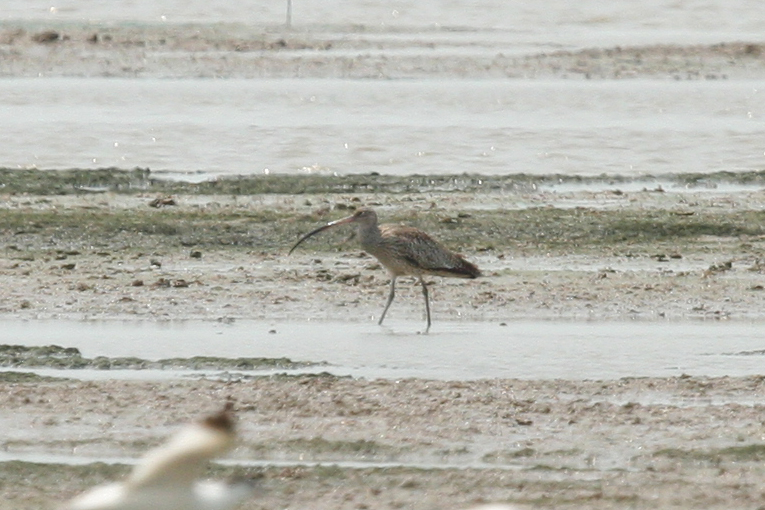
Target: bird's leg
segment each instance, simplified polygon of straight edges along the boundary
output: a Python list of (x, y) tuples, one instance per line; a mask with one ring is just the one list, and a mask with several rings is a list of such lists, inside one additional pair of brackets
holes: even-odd
[(419, 279), (422, 286), (423, 294), (425, 302), (425, 306), (427, 319), (427, 326), (425, 332), (427, 334), (431, 325), (431, 319), (429, 303), (429, 299), (427, 287), (421, 275)]
[(380, 319), (378, 322), (378, 325), (381, 325), (388, 310), (394, 298), (395, 294), (395, 288), (396, 276), (392, 276), (391, 279), (389, 296), (385, 307)]

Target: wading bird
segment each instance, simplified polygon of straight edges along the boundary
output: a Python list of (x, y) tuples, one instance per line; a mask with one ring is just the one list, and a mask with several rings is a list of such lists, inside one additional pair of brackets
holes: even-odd
[(290, 250), (290, 254), (305, 240), (314, 235), (332, 227), (352, 223), (357, 225), (361, 246), (368, 253), (374, 256), (391, 274), (390, 291), (387, 302), (378, 323), (382, 323), (395, 295), (395, 283), (398, 276), (414, 276), (418, 278), (423, 290), (427, 320), (426, 334), (431, 326), (431, 320), (428, 291), (422, 275), (433, 275), (446, 277), (475, 278), (481, 275), (480, 270), (461, 256), (450, 251), (421, 230), (406, 226), (391, 224), (378, 225), (377, 215), (372, 208), (363, 207), (356, 210), (353, 215), (327, 224), (303, 236)]
[(136, 466), (124, 482), (107, 484), (93, 489), (77, 497), (64, 506), (62, 510), (225, 510), (234, 508), (244, 499), (254, 493), (254, 485), (252, 481), (229, 483), (218, 481), (196, 481), (208, 460), (232, 448), (235, 438), (234, 423), (228, 407), (221, 412), (194, 423), (181, 430), (164, 445), (149, 452), (140, 464)]

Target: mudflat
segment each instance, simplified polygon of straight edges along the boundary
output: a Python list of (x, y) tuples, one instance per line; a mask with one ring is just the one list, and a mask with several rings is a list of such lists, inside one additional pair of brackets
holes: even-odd
[[(433, 322), (533, 319), (761, 321), (764, 316), (762, 173), (658, 176), (642, 183), (610, 178), (438, 176), (399, 178), (380, 176), (276, 176), (189, 185), (152, 180), (149, 170), (55, 171), (0, 169), (0, 319), (236, 320), (240, 319), (375, 321), (387, 293), (386, 272), (341, 232), (314, 239), (288, 258), (287, 251), (300, 235), (361, 205), (374, 206), (383, 221), (402, 222), (421, 228), (482, 267), (485, 277), (469, 282), (433, 278)], [(187, 422), (234, 401), (241, 441), (228, 458), (234, 465), (212, 466), (210, 476), (263, 475), (261, 494), (241, 508), (392, 509), (457, 509), (481, 502), (510, 502), (534, 509), (701, 509), (760, 508), (763, 504), (763, 377), (717, 377), (634, 378), (602, 381), (505, 379), (476, 381), (370, 380), (315, 375), (206, 380), (82, 382), (70, 379), (4, 372), (0, 376), (2, 447), (0, 509), (49, 509), (91, 485), (125, 475), (124, 459), (138, 457)], [(255, 33), (245, 27), (144, 27), (5, 23), (0, 29), (0, 73), (5, 76), (240, 77), (388, 78), (427, 77), (755, 79), (765, 76), (762, 45), (757, 41), (701, 46), (620, 47), (509, 57), (422, 58), (423, 52), (364, 52), (370, 43), (365, 37), (337, 40), (314, 34)], [(420, 291), (403, 283), (393, 313), (418, 321), (422, 312)], [(89, 463), (88, 459), (113, 460), (117, 464)], [(63, 462), (80, 458), (85, 466)]]
[[(300, 235), (363, 204), (377, 208), (382, 220), (418, 226), (479, 265), (486, 275), (475, 282), (432, 278), (434, 322), (467, 320), (507, 322), (520, 319), (762, 320), (762, 192), (752, 183), (724, 183), (720, 177), (698, 188), (642, 187), (629, 183), (552, 187), (530, 184), (506, 185), (499, 191), (412, 189), (398, 192), (212, 193), (185, 184), (124, 192), (107, 181), (97, 190), (76, 182), (67, 193), (13, 191), (0, 198), (1, 236), (2, 318), (24, 319), (240, 320), (247, 319), (374, 321), (387, 295), (387, 275), (377, 262), (360, 251), (347, 231), (316, 237), (290, 256), (286, 253)], [(764, 447), (762, 436), (763, 377), (707, 377), (640, 378), (600, 381), (507, 379), (475, 381), (369, 380), (320, 375), (165, 381), (74, 381), (62, 370), (62, 379), (3, 373), (0, 420), (4, 428), (3, 451), (12, 461), (0, 463), (4, 481), (0, 508), (48, 508), (92, 485), (127, 473), (121, 459), (137, 457), (188, 421), (234, 400), (241, 442), (228, 458), (235, 464), (211, 467), (210, 477), (262, 475), (263, 493), (242, 508), (461, 508), (478, 502), (507, 501), (535, 508), (755, 508), (761, 505)], [(419, 288), (403, 284), (393, 313), (415, 320), (423, 317)], [(74, 458), (113, 460), (116, 464), (59, 464)]]
[[(206, 185), (146, 184), (144, 190), (119, 192), (127, 172), (101, 178), (99, 192), (82, 192), (84, 185), (99, 179), (97, 171), (73, 175), (73, 183), (41, 186), (64, 186), (70, 194), (14, 192), (0, 197), (1, 243), (0, 273), (6, 283), (0, 290), (0, 312), (7, 317), (35, 319), (253, 319), (294, 320), (298, 318), (369, 321), (379, 314), (388, 292), (386, 271), (351, 240), (352, 229), (331, 230), (304, 243), (291, 256), (286, 253), (301, 235), (364, 204), (376, 208), (382, 222), (404, 223), (420, 228), (478, 265), (486, 276), (473, 281), (437, 278), (431, 280), (434, 320), (597, 319), (759, 319), (763, 317), (763, 193), (756, 182), (761, 175), (740, 175), (747, 183), (724, 183), (728, 176), (711, 177), (696, 189), (675, 181), (647, 188), (627, 182), (561, 186), (509, 182), (495, 190), (490, 180), (481, 188), (443, 192), (421, 185), (405, 187), (409, 178), (387, 183), (386, 193), (321, 191), (344, 179), (307, 177), (307, 184), (286, 176), (289, 185), (307, 188), (305, 194), (261, 193), (261, 178), (232, 181), (247, 192), (211, 194)], [(423, 314), (419, 287), (402, 282), (394, 313), (417, 321)], [(48, 179), (50, 172), (18, 171), (9, 174), (41, 175)], [(372, 188), (376, 177), (367, 176)]]

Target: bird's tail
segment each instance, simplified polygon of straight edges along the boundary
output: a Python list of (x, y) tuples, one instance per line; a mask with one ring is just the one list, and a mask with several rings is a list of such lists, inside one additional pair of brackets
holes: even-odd
[(458, 263), (454, 264), (453, 266), (435, 269), (436, 270), (431, 269), (430, 272), (435, 275), (447, 277), (453, 277), (473, 279), (483, 275), (482, 273), (476, 265), (466, 260), (461, 256), (457, 254)]

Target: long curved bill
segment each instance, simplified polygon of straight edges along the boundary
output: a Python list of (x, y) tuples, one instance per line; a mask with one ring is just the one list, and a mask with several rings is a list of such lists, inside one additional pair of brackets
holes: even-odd
[(310, 232), (301, 238), (289, 251), (288, 255), (292, 253), (302, 242), (311, 237), (315, 235), (332, 227), (349, 223), (353, 222), (355, 218), (354, 216), (350, 216), (329, 223)]

